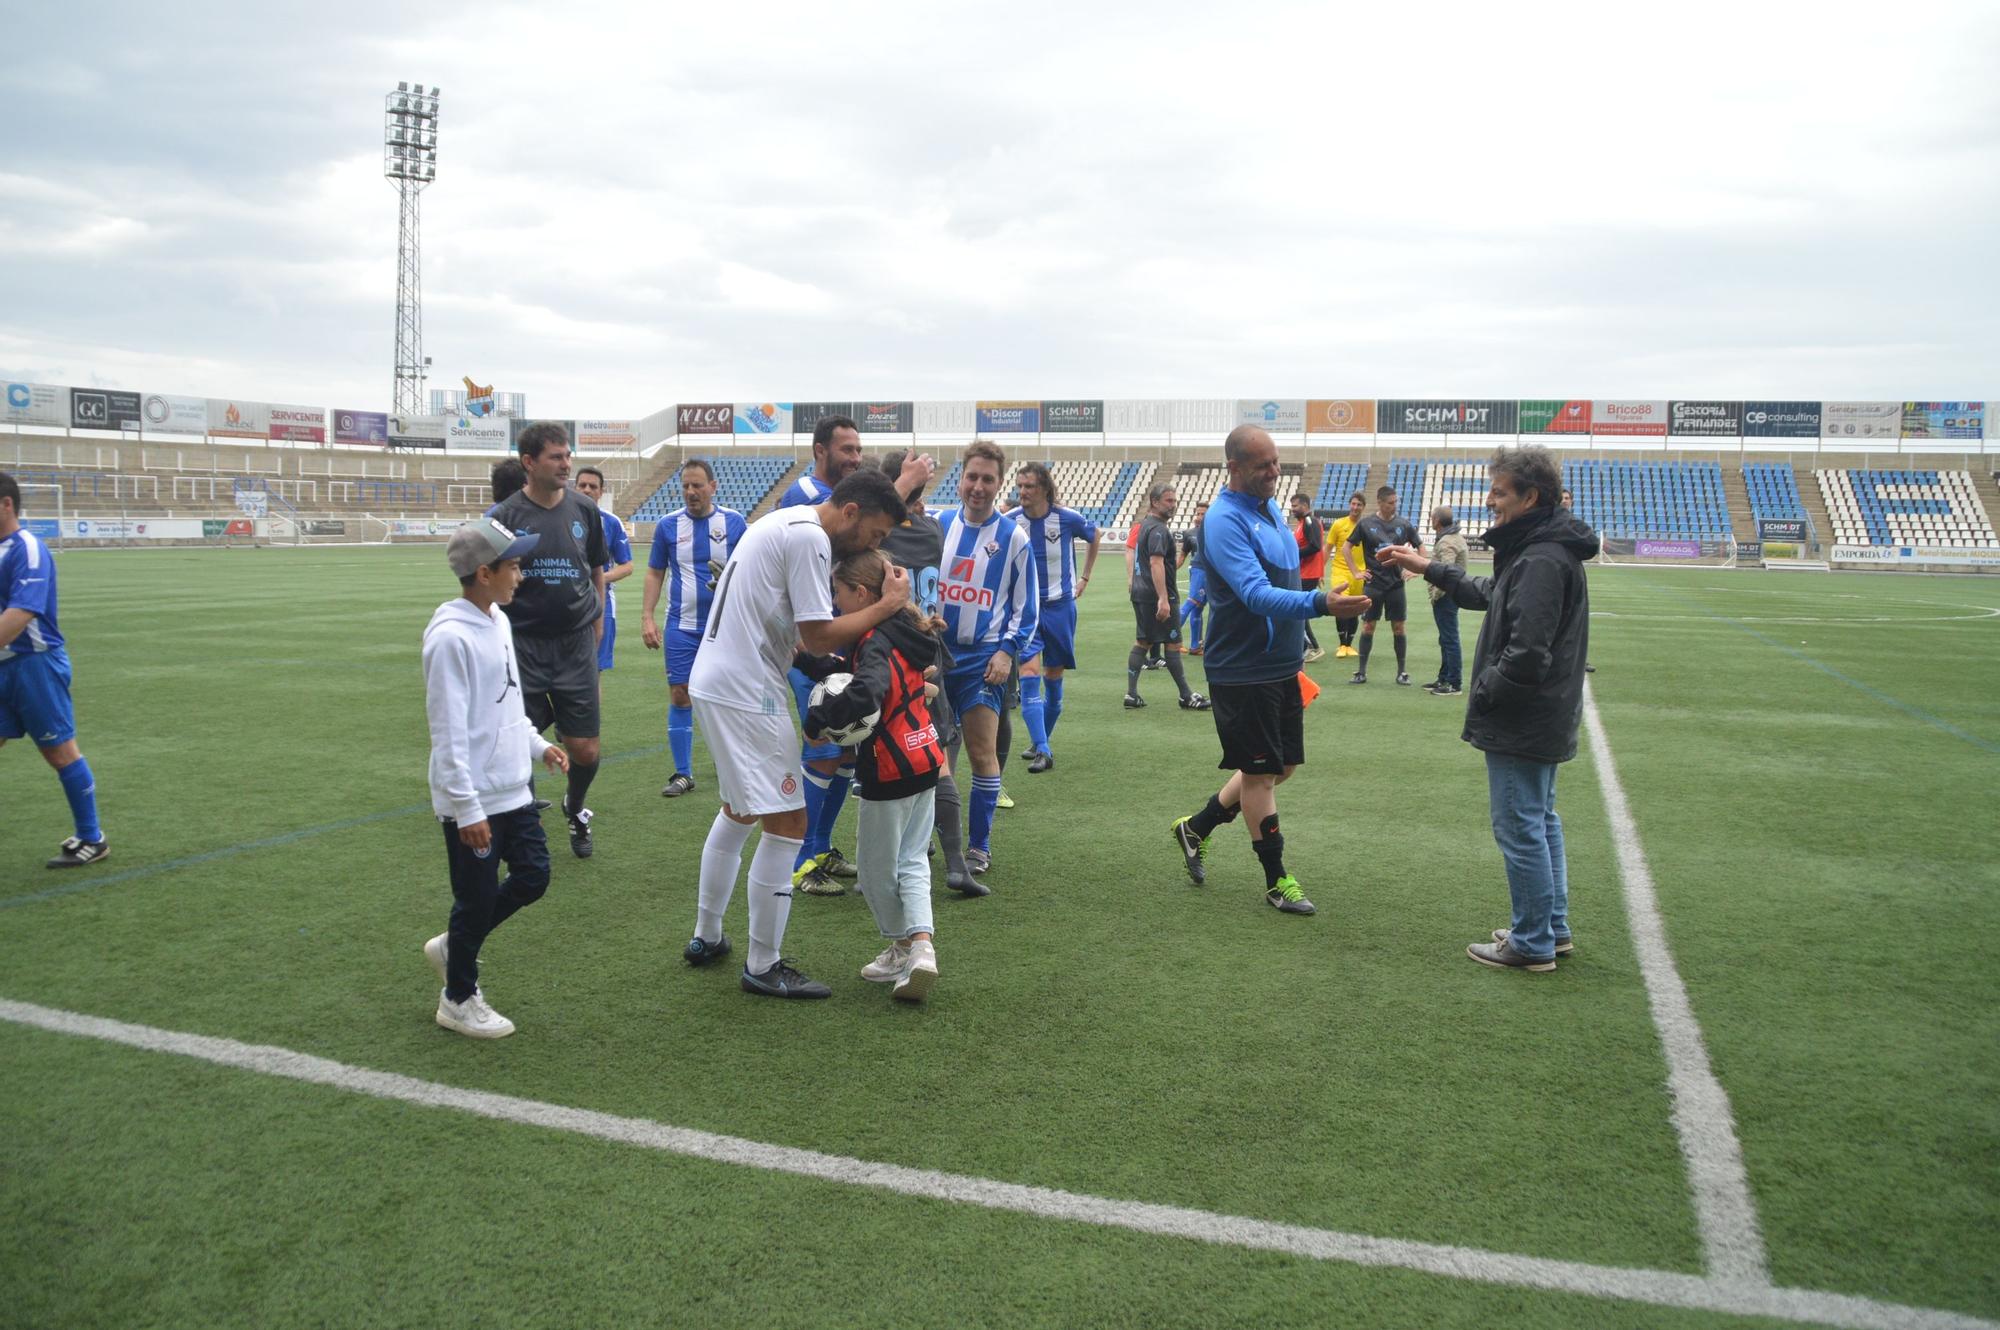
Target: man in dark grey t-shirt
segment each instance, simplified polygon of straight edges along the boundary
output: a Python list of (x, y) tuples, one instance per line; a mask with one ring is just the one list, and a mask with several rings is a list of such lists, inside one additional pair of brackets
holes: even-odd
[(495, 506), (490, 515), (517, 532), (534, 532), (541, 537), (532, 558), (524, 563), (522, 583), (508, 606), (527, 714), (538, 731), (553, 724), (571, 760), (563, 807), (574, 855), (585, 859), (592, 854), (591, 813), (583, 801), (600, 762), (599, 727), (598, 638), (603, 630), (604, 564), (608, 557), (601, 515), (594, 502), (570, 488), (571, 447), (562, 426), (546, 421), (523, 430), (518, 446), (528, 485)]
[(1169, 524), (1177, 505), (1177, 491), (1168, 483), (1155, 484), (1148, 494), (1148, 510), (1141, 522), (1134, 547), (1129, 591), (1135, 614), (1135, 644), (1128, 658), (1128, 688), (1123, 705), (1129, 710), (1145, 706), (1137, 685), (1151, 644), (1161, 644), (1166, 666), (1179, 691), (1182, 710), (1208, 710), (1208, 700), (1190, 689), (1185, 676), (1180, 642), (1177, 579), (1180, 544)]
[(1377, 492), (1377, 512), (1359, 519), (1348, 540), (1349, 547), (1358, 546), (1364, 558), (1365, 592), (1371, 603), (1363, 618), (1358, 670), (1349, 681), (1352, 685), (1367, 683), (1367, 666), (1376, 625), (1385, 614), (1390, 618), (1397, 664), (1396, 684), (1407, 686), (1411, 683), (1406, 666), (1407, 647), (1406, 634), (1407, 605), (1402, 574), (1393, 567), (1378, 563), (1375, 553), (1385, 546), (1393, 545), (1422, 550), (1421, 536), (1413, 523), (1397, 514), (1398, 494), (1391, 486), (1383, 485)]

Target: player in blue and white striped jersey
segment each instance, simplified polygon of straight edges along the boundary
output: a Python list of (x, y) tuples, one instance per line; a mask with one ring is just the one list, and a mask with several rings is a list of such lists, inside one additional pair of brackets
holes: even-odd
[(981, 439), (968, 446), (962, 458), (959, 485), (960, 506), (937, 513), (944, 539), (939, 581), (940, 611), (946, 622), (945, 639), (954, 661), (944, 683), (974, 769), (968, 810), (967, 864), (978, 874), (990, 866), (990, 832), (1002, 780), (996, 740), (1005, 687), (1014, 665), (1025, 658), (1038, 629), (1040, 598), (1028, 533), (995, 509), (1005, 469), (1005, 452), (992, 443)]
[(860, 467), (862, 455), (858, 426), (852, 418), (844, 415), (828, 415), (815, 422), (812, 439), (811, 468), (784, 491), (776, 506), (781, 509), (801, 504), (818, 504), (826, 501), (837, 484)]
[(62, 842), (57, 856), (46, 863), (47, 868), (82, 867), (107, 856), (108, 842), (99, 824), (93, 773), (78, 747), (70, 691), (71, 667), (59, 627), (56, 573), (52, 557), (37, 535), (20, 524), (21, 488), (11, 476), (0, 472), (0, 746), (13, 739), (28, 737), (57, 775), (73, 817), (75, 834)]
[[(661, 793), (670, 798), (692, 791), (693, 714), (687, 689), (710, 610), (715, 580), (747, 528), (746, 518), (739, 512), (715, 504), (716, 480), (710, 463), (693, 457), (683, 463), (679, 475), (685, 506), (656, 524), (642, 595), (642, 637), (647, 649), (663, 649), (671, 695), (667, 735), (675, 772)], [(663, 587), (669, 589), (665, 632), (655, 620)]]
[[(1022, 503), (1004, 514), (1029, 534), (1031, 556), (1040, 593), (1038, 633), (1021, 663), (1020, 708), (1031, 738), (1028, 771), (1036, 774), (1053, 768), (1050, 740), (1062, 712), (1064, 671), (1076, 665), (1074, 642), (1077, 619), (1076, 601), (1086, 587), (1100, 551), (1101, 530), (1076, 510), (1059, 505), (1056, 483), (1048, 467), (1040, 462), (1023, 463), (1016, 474)], [(1078, 540), (1089, 541), (1088, 555), (1081, 573), (1076, 568), (1075, 546)]]

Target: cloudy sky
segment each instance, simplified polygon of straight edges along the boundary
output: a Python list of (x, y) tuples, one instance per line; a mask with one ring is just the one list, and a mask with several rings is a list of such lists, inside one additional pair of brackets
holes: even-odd
[(472, 374), (550, 415), (638, 416), (680, 400), (1120, 396), (2000, 397), (2000, 7), (1990, 3), (1577, 5), (1121, 4), (638, 5), (76, 3), (11, 12), (0, 111), (11, 132), (0, 175), (0, 372), (45, 381), (382, 409), (391, 394), (397, 202), (381, 173), (382, 96), (401, 78), (444, 87), (439, 174), (423, 201), (425, 345), (438, 387)]

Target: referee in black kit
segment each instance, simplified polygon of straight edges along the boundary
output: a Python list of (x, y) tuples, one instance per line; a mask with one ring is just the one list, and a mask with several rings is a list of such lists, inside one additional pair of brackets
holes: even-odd
[(491, 514), (507, 528), (541, 536), (533, 556), (525, 561), (521, 586), (504, 610), (511, 620), (527, 715), (538, 731), (553, 725), (570, 759), (567, 791), (562, 804), (574, 855), (587, 859), (592, 853), (591, 813), (583, 802), (600, 764), (598, 640), (603, 630), (604, 565), (609, 559), (598, 505), (569, 487), (571, 446), (563, 426), (543, 421), (524, 428), (517, 443), (527, 478), (526, 487), (499, 503)]

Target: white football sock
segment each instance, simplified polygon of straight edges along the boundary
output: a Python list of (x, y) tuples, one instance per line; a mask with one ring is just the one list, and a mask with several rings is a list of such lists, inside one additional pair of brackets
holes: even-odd
[(775, 836), (766, 830), (751, 858), (748, 879), (749, 940), (746, 967), (752, 974), (762, 974), (781, 959), (783, 938), (792, 902), (792, 867), (803, 843), (802, 839)]
[(731, 898), (736, 879), (741, 867), (742, 852), (755, 825), (738, 823), (719, 810), (703, 848), (699, 875), (697, 935), (710, 942), (720, 941), (722, 934), (723, 915)]

